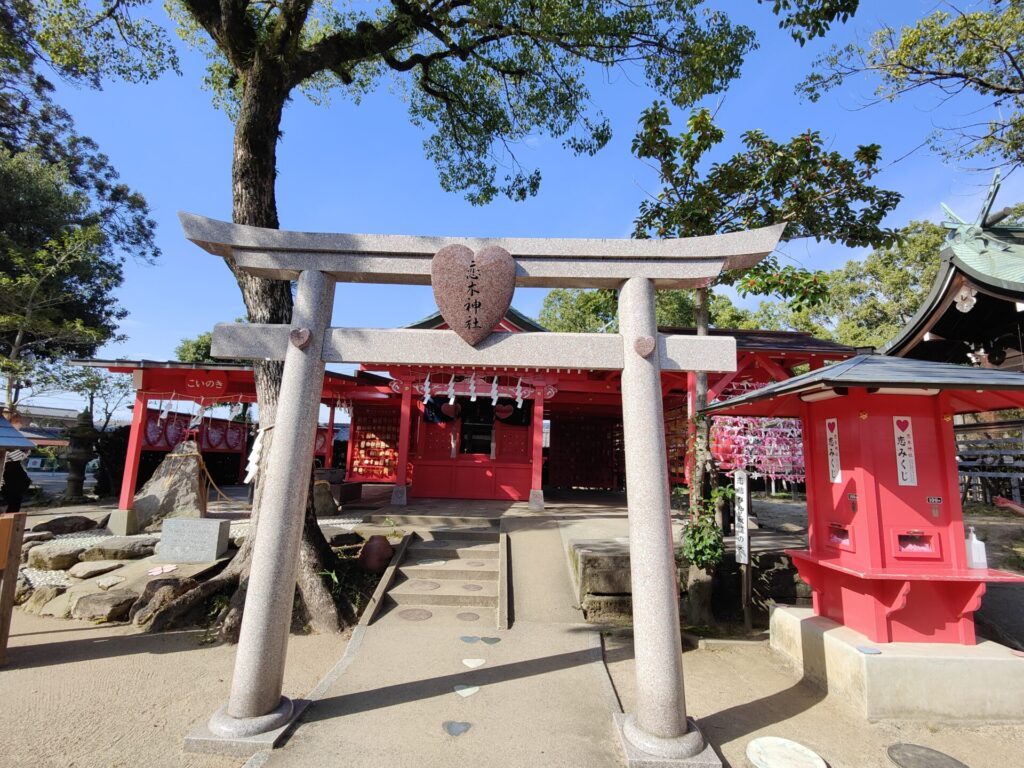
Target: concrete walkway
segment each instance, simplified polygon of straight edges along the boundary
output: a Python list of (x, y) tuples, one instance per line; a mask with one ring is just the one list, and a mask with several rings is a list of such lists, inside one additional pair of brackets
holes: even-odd
[(443, 766), (622, 766), (622, 760), (611, 720), (618, 703), (603, 666), (599, 633), (584, 625), (576, 608), (557, 522), (545, 516), (505, 517), (502, 528), (510, 535), (515, 614), (511, 630), (497, 631), (490, 611), (471, 622), (457, 617), (465, 608), (436, 607), (431, 618), (419, 622), (403, 619), (400, 605), (366, 628), (348, 666), (305, 716), (287, 743), (270, 756), (267, 766), (341, 765), (438, 767)]

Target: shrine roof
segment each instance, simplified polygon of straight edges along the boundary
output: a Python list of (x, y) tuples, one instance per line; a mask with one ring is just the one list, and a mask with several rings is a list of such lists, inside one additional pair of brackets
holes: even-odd
[[(71, 360), (73, 366), (104, 368), (112, 372), (130, 372), (134, 370), (156, 369), (172, 371), (211, 370), (236, 371), (246, 373), (253, 372), (253, 366), (243, 363), (205, 361), (196, 363), (176, 361), (134, 360), (112, 359)], [(329, 380), (371, 385), (386, 385), (390, 382), (389, 378), (364, 371), (358, 371), (353, 375), (326, 370), (325, 377)]]
[[(969, 342), (982, 342), (988, 348), (996, 337), (1017, 328), (1017, 302), (1024, 301), (1024, 227), (1002, 223), (1012, 213), (1009, 208), (993, 213), (992, 207), (1002, 182), (997, 171), (981, 210), (973, 222), (967, 222), (943, 204), (946, 218), (942, 225), (949, 231), (939, 256), (941, 263), (928, 294), (913, 317), (881, 350), (883, 354), (966, 362)], [(992, 306), (993, 302), (1011, 305), (1003, 310)], [(981, 299), (982, 306), (974, 309)]]
[(709, 406), (702, 411), (710, 415), (720, 414), (754, 416), (799, 417), (802, 403), (844, 394), (850, 387), (877, 391), (882, 390), (881, 394), (902, 394), (933, 395), (941, 391), (951, 391), (951, 406), (956, 413), (984, 411), (1024, 407), (1024, 373), (1005, 370), (979, 368), (954, 364), (874, 355), (863, 355), (815, 370)]
[[(548, 329), (541, 325), (536, 321), (512, 307), (507, 310), (503, 319), (526, 332), (548, 332)], [(421, 320), (403, 327), (410, 329), (434, 329), (444, 324), (444, 320), (438, 311)]]
[[(737, 350), (795, 353), (832, 356), (838, 359), (853, 357), (862, 349), (815, 337), (811, 333), (792, 331), (753, 330), (719, 328), (711, 328), (708, 334), (714, 336), (724, 336), (736, 338)], [(658, 326), (660, 332), (672, 335), (696, 335), (696, 329), (691, 327)]]
[(0, 416), (0, 450), (15, 449), (31, 449), (35, 448), (35, 444), (25, 436), (6, 419)]

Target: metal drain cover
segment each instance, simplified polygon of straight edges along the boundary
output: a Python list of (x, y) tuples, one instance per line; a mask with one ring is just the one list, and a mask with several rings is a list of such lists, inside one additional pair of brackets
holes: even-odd
[(898, 743), (889, 746), (887, 753), (892, 763), (902, 768), (969, 768), (963, 763), (950, 756), (927, 747), (914, 744)]

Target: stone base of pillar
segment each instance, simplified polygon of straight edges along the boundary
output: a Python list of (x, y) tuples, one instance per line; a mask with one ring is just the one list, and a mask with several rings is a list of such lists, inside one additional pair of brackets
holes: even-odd
[(673, 739), (661, 738), (641, 731), (636, 725), (634, 716), (615, 712), (613, 716), (620, 743), (625, 754), (629, 768), (667, 768), (671, 766), (678, 766), (688, 768), (722, 768), (723, 764), (711, 745), (705, 740), (695, 720), (688, 717), (689, 729), (683, 736)]
[(391, 499), (391, 505), (396, 506), (407, 506), (407, 491), (408, 489), (406, 485), (400, 485), (396, 484), (393, 489)]
[(532, 511), (543, 511), (545, 508), (544, 494), (542, 489), (534, 489), (530, 491), (529, 502), (529, 509)]
[(186, 752), (250, 757), (256, 753), (272, 749), (283, 740), (286, 733), (309, 705), (309, 701), (302, 699), (293, 701), (283, 696), (279, 707), (267, 715), (253, 718), (234, 718), (227, 715), (226, 705), (217, 710), (208, 723), (199, 725), (185, 738), (183, 747)]
[(139, 533), (139, 527), (134, 509), (125, 510), (118, 509), (111, 512), (108, 520), (107, 527), (113, 534), (121, 536), (132, 535)]

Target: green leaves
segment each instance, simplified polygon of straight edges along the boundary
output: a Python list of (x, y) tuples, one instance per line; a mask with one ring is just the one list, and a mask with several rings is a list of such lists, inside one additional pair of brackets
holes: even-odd
[(959, 114), (960, 123), (941, 128), (926, 139), (935, 149), (954, 162), (975, 158), (1016, 167), (1024, 163), (1024, 3), (1019, 0), (990, 0), (969, 13), (952, 5), (934, 12), (910, 26), (897, 29), (884, 25), (871, 36), (868, 44), (834, 47), (815, 62), (815, 71), (799, 85), (797, 90), (812, 101), (851, 78), (868, 72), (877, 79), (876, 101), (894, 101), (919, 88), (934, 93), (940, 103), (963, 94), (981, 98), (982, 109), (974, 99)]
[[(633, 145), (634, 154), (652, 164), (658, 171), (663, 190), (641, 204), (635, 227), (635, 237), (686, 237), (716, 234), (787, 222), (785, 240), (807, 237), (854, 246), (890, 244), (895, 241), (895, 232), (882, 226), (883, 218), (898, 205), (900, 194), (873, 186), (870, 181), (879, 169), (880, 149), (876, 144), (860, 146), (850, 158), (826, 149), (820, 133), (810, 130), (784, 143), (775, 142), (758, 129), (742, 134), (743, 150), (720, 162), (708, 157), (724, 139), (724, 132), (716, 126), (709, 109), (691, 111), (685, 132), (673, 136), (667, 106), (658, 101), (643, 113)], [(773, 294), (788, 300), (794, 309), (806, 308), (822, 301), (827, 292), (822, 274), (794, 266), (781, 267), (775, 255), (742, 276), (728, 275), (723, 280), (734, 283), (741, 294)]]

